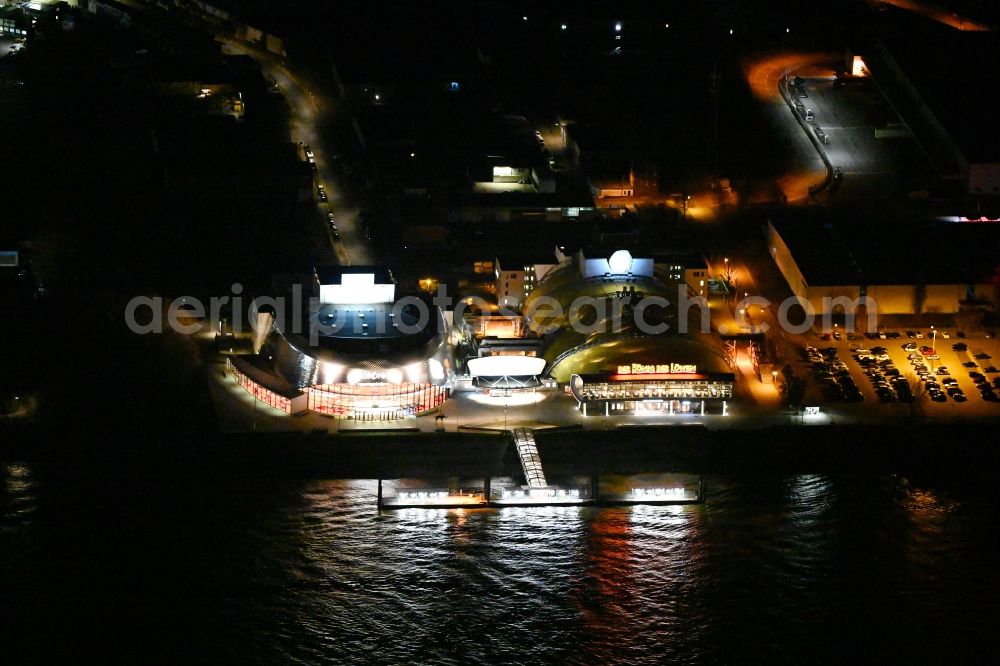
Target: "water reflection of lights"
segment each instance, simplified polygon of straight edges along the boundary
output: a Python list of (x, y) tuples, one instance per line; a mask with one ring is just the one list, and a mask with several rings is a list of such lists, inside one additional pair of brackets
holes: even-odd
[(536, 404), (542, 401), (546, 398), (546, 394), (538, 392), (531, 392), (527, 393), (518, 393), (508, 396), (495, 396), (487, 394), (475, 393), (468, 394), (469, 399), (477, 403), (497, 407), (516, 407)]
[(499, 507), (498, 513), (502, 520), (514, 519), (518, 523), (524, 522), (525, 527), (530, 527), (533, 520), (543, 520), (554, 517), (567, 518), (579, 518), (583, 507), (575, 505), (518, 506)]
[[(691, 520), (688, 513), (691, 509), (689, 506), (677, 505), (654, 506), (650, 505), (635, 505), (630, 508), (630, 521), (633, 525), (648, 528), (655, 528), (687, 526)], [(683, 532), (671, 531), (670, 535), (680, 538), (685, 536)]]
[(10, 463), (5, 466), (7, 478), (6, 483), (7, 491), (13, 494), (20, 495), (31, 489), (33, 482), (31, 471), (27, 465), (16, 463)]
[[(441, 508), (404, 508), (392, 513), (401, 518), (412, 521), (422, 521), (426, 522), (440, 520), (448, 516), (449, 510)], [(463, 509), (456, 509), (455, 512), (463, 512)]]
[(825, 477), (817, 475), (798, 475), (791, 484), (791, 489), (794, 497), (797, 501), (810, 504), (814, 504), (818, 502), (824, 501), (830, 496), (830, 483)]
[(939, 496), (935, 491), (928, 489), (909, 488), (907, 494), (905, 504), (907, 509), (913, 514), (935, 515), (954, 512), (958, 509), (960, 505), (957, 501), (944, 497)]

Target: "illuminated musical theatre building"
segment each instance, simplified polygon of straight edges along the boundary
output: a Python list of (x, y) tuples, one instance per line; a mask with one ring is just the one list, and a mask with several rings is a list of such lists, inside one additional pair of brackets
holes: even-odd
[(258, 353), (252, 356), (230, 356), (227, 364), (237, 382), (260, 400), (289, 414), (309, 410), (336, 418), (374, 420), (389, 420), (429, 412), (447, 400), (453, 364), (448, 338), (448, 327), (444, 314), (427, 299), (415, 296), (396, 301), (395, 284), (389, 270), (373, 267), (316, 268), (312, 293), (301, 320), (284, 323), (270, 314)]
[[(557, 311), (536, 307), (530, 324), (535, 327), (556, 326), (560, 330), (543, 351), (548, 373), (556, 381), (567, 384), (584, 416), (641, 416), (726, 414), (733, 395), (735, 375), (716, 337), (701, 322), (702, 312), (696, 307), (682, 312), (675, 305), (683, 295), (693, 297), (692, 288), (679, 273), (656, 271), (653, 259), (633, 257), (629, 251), (617, 250), (607, 258), (599, 255), (587, 256), (582, 252), (549, 272), (527, 299), (526, 308), (530, 311), (546, 298), (561, 304)], [(567, 315), (581, 299), (591, 308), (586, 320), (575, 327)], [(648, 307), (642, 303), (645, 297), (659, 297), (659, 303)], [(621, 315), (615, 316), (617, 302)]]

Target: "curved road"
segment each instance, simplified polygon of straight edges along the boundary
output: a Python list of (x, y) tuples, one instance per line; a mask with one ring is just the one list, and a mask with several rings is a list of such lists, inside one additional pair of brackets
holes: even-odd
[[(776, 135), (778, 147), (784, 149), (787, 167), (783, 173), (776, 174), (775, 183), (787, 202), (800, 202), (810, 199), (810, 187), (823, 182), (827, 176), (827, 168), (810, 139), (793, 116), (779, 89), (781, 77), (792, 73), (805, 76), (816, 73), (823, 64), (833, 62), (837, 56), (827, 53), (785, 53), (769, 55), (747, 63), (745, 69), (748, 84), (753, 95), (762, 105)], [(821, 72), (827, 75), (831, 73), (828, 67)]]
[(249, 55), (259, 63), (264, 76), (277, 84), (288, 103), (291, 111), (290, 130), (293, 141), (311, 145), (317, 167), (315, 184), (323, 184), (329, 199), (328, 203), (316, 202), (324, 225), (329, 211), (333, 213), (339, 230), (339, 239), (335, 240), (330, 235), (330, 241), (341, 265), (367, 265), (376, 263), (375, 255), (369, 242), (365, 239), (357, 208), (350, 204), (344, 187), (328, 155), (333, 155), (335, 151), (327, 151), (320, 133), (320, 129), (335, 101), (317, 94), (295, 73), (269, 53), (265, 53), (237, 42), (221, 38), (226, 53)]
[[(293, 141), (311, 145), (317, 166), (315, 184), (324, 184), (329, 199), (328, 203), (317, 202), (319, 223), (326, 229), (327, 213), (333, 211), (339, 231), (339, 239), (334, 239), (329, 230), (325, 231), (334, 254), (342, 265), (369, 265), (377, 262), (371, 244), (365, 238), (358, 216), (358, 210), (345, 195), (343, 183), (332, 167), (333, 162), (326, 157), (335, 153), (324, 149), (319, 129), (336, 101), (313, 93), (317, 87), (307, 85), (300, 74), (291, 71), (283, 60), (274, 54), (233, 39), (219, 30), (219, 25), (194, 11), (176, 10), (170, 11), (170, 17), (186, 23), (192, 29), (205, 31), (222, 44), (223, 53), (245, 55), (250, 56), (258, 63), (264, 76), (277, 83), (289, 105), (291, 113), (290, 130)], [(166, 16), (159, 7), (136, 0), (120, 0), (128, 7), (153, 19)]]

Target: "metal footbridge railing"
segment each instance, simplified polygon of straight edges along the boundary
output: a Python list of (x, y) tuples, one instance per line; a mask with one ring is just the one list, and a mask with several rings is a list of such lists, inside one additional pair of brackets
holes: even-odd
[(513, 431), (516, 446), (529, 489), (547, 488), (548, 486), (542, 467), (536, 444), (531, 430), (527, 428), (518, 428)]

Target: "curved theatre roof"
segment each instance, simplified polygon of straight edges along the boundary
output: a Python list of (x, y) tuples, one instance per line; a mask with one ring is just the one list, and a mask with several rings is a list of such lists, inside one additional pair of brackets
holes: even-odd
[[(451, 356), (446, 337), (447, 327), (440, 309), (433, 307), (429, 309), (425, 325), (415, 330), (392, 324), (395, 319), (406, 319), (409, 324), (417, 323), (409, 317), (389, 317), (392, 307), (382, 308), (375, 306), (350, 306), (350, 312), (344, 320), (346, 328), (318, 330), (310, 345), (309, 325), (300, 333), (283, 331), (275, 322), (264, 343), (262, 352), (271, 357), (275, 371), (295, 387), (350, 382), (361, 374), (395, 383), (403, 381), (443, 384), (451, 367)], [(332, 306), (322, 306), (308, 315), (308, 322), (314, 323), (332, 313)], [(359, 317), (359, 310), (365, 310), (365, 319)], [(362, 327), (359, 322), (367, 323), (368, 327)], [(348, 306), (336, 306), (343, 311)]]
[(604, 372), (616, 373), (620, 368), (634, 364), (647, 367), (670, 366), (685, 366), (695, 368), (698, 375), (733, 373), (721, 351), (715, 347), (715, 342), (710, 336), (697, 334), (693, 336), (671, 335), (639, 336), (623, 337), (607, 340), (580, 348), (567, 355), (549, 369), (549, 374), (560, 382), (568, 381), (572, 374), (592, 374)]

